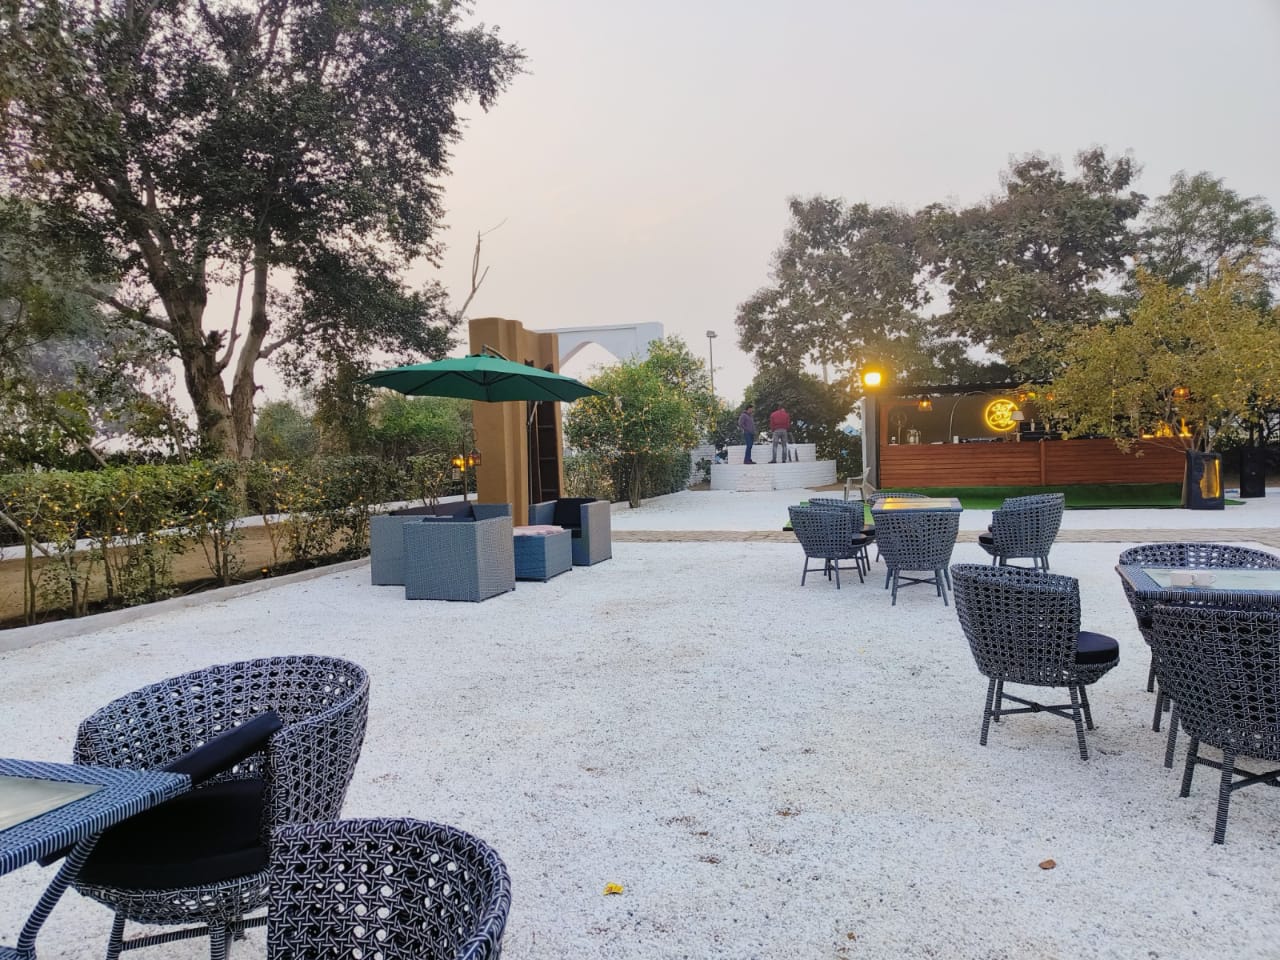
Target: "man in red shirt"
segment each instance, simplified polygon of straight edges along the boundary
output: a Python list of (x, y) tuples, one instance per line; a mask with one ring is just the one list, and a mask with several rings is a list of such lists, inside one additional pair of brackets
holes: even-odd
[(788, 458), (788, 433), (791, 423), (788, 412), (780, 405), (770, 416), (770, 429), (772, 433), (772, 458), (770, 463), (778, 463), (778, 448), (780, 443), (782, 450), (782, 462), (786, 462)]

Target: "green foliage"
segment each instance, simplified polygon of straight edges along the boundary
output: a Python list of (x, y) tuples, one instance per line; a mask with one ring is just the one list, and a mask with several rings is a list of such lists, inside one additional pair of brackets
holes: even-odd
[(830, 385), (807, 373), (782, 368), (770, 367), (758, 373), (745, 392), (744, 402), (756, 405), (756, 426), (767, 430), (769, 415), (780, 406), (785, 406), (792, 420), (791, 436), (798, 442), (815, 442), (833, 432), (848, 416), (854, 405), (843, 385)]
[(400, 462), (420, 453), (454, 454), (466, 450), (466, 438), (470, 435), (471, 417), (471, 402), (449, 398), (425, 397), (410, 397), (394, 392), (382, 391), (372, 404), (370, 437), (382, 459)]
[[(644, 459), (641, 464), (642, 473), (636, 474), (636, 460), (623, 458), (612, 461), (610, 472), (610, 485), (620, 499), (627, 499), (633, 506), (638, 504), (642, 496), (654, 497), (688, 489), (692, 466), (690, 452), (673, 450), (653, 455)], [(642, 495), (634, 491), (642, 487)]]
[(921, 211), (921, 230), (930, 237), (930, 277), (944, 286), (950, 308), (935, 323), (993, 351), (1014, 365), (1018, 376), (1029, 380), (1050, 378), (1057, 372), (1062, 348), (1078, 326), (1092, 326), (1112, 314), (1118, 303), (1107, 288), (1117, 286), (1137, 243), (1130, 224), (1140, 212), (1144, 198), (1129, 189), (1137, 169), (1129, 158), (1109, 159), (1100, 148), (1077, 155), (1077, 176), (1069, 177), (1050, 160), (1035, 155), (1014, 162), (1004, 178), (1004, 195), (959, 211), (938, 205)]
[(1139, 269), (1137, 276), (1138, 302), (1128, 322), (1079, 330), (1066, 351), (1066, 370), (1055, 382), (1051, 414), (1065, 418), (1075, 432), (1115, 436), (1122, 446), (1145, 433), (1197, 450), (1211, 451), (1219, 434), (1257, 419), (1262, 409), (1274, 407), (1280, 392), (1280, 355), (1274, 347), (1280, 340), (1280, 318), (1257, 308), (1260, 276), (1224, 265), (1219, 275), (1200, 288), (1189, 290), (1171, 286)]
[(1243, 197), (1206, 171), (1190, 176), (1181, 171), (1173, 176), (1169, 192), (1151, 203), (1139, 244), (1140, 262), (1150, 274), (1174, 286), (1185, 287), (1206, 284), (1219, 275), (1221, 264), (1261, 274), (1267, 282), (1257, 288), (1263, 308), (1273, 300), (1270, 285), (1280, 280), (1280, 235), (1275, 210), (1261, 197)]
[(294, 404), (286, 400), (267, 402), (258, 412), (255, 427), (256, 442), (255, 457), (262, 460), (275, 461), (295, 461), (309, 458), (317, 453), (321, 433), (310, 416)]
[(408, 463), (414, 495), (423, 500), (425, 504), (433, 506), (453, 489), (456, 484), (453, 478), (452, 456), (447, 451), (422, 454), (408, 458)]
[(592, 497), (612, 502), (618, 498), (612, 475), (612, 461), (600, 455), (581, 451), (565, 455), (563, 461), (564, 497)]
[[(681, 352), (668, 340), (667, 345), (659, 344), (652, 361), (627, 360), (605, 370), (587, 382), (604, 395), (579, 399), (565, 417), (564, 428), (567, 441), (578, 450), (605, 457), (614, 462), (615, 489), (635, 506), (657, 486), (665, 486), (672, 458), (691, 449), (708, 423), (713, 406), (709, 401), (700, 399), (696, 375)], [(684, 479), (687, 484), (688, 470), (687, 463)]]
[[(287, 1), (266, 5), (238, 0), (137, 5), (129, 0), (14, 1), (0, 21), (0, 171), (13, 194), (42, 205), (44, 241), (72, 252), (98, 277), (119, 286), (99, 291), (98, 299), (170, 340), (181, 361), (203, 439), (239, 460), (251, 455), (256, 364), (273, 356), (299, 381), (323, 374), (336, 360), (362, 361), (374, 351), (439, 357), (457, 320), (440, 285), (412, 292), (398, 278), (410, 261), (437, 259), (443, 175), (463, 125), (459, 107), (471, 101), (486, 109), (519, 71), (523, 55), (489, 28), (464, 24), (470, 5), (452, 2), (349, 4), (341, 0)], [(238, 285), (248, 302), (235, 318), (205, 316), (211, 286)], [(226, 369), (235, 372), (230, 389), (221, 378)]]
[[(88, 472), (47, 471), (0, 474), (0, 519), (19, 528), (29, 555), (26, 606), (30, 621), (40, 606), (65, 606), (74, 617), (86, 613), (91, 600), (90, 579), (101, 574), (104, 601), (109, 607), (149, 602), (173, 594), (172, 559), (200, 540), (210, 557), (211, 572), (228, 581), (236, 568), (233, 522), (237, 513), (235, 465), (224, 463), (197, 463), (182, 465), (120, 467)], [(51, 560), (37, 579), (30, 564), (37, 549)], [(88, 550), (78, 542), (88, 540)]]
[(791, 220), (781, 247), (775, 252), (770, 285), (760, 290), (738, 308), (739, 345), (753, 355), (759, 369), (797, 369), (805, 362), (834, 367), (838, 377), (851, 378), (868, 362), (889, 363), (904, 376), (935, 366), (946, 339), (935, 337), (917, 314), (930, 300), (929, 290), (920, 280), (924, 262), (916, 218), (896, 208), (844, 203), (833, 198), (790, 199)]

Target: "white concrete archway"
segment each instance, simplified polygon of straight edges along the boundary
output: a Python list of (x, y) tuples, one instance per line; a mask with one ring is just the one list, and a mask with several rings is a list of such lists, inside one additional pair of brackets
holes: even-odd
[(593, 343), (602, 347), (619, 359), (647, 359), (650, 341), (663, 338), (663, 327), (661, 323), (650, 323), (592, 326), (561, 327), (537, 332), (558, 334), (559, 341), (559, 364), (562, 366), (585, 347)]

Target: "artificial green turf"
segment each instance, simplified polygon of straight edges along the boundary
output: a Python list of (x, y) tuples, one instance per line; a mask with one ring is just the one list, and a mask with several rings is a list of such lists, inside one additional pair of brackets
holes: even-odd
[(1064, 492), (1066, 509), (1151, 508), (1173, 508), (1181, 506), (1181, 485), (1177, 483), (1149, 483), (1145, 484), (1101, 484), (1046, 486), (969, 487), (953, 488), (913, 488), (913, 491), (933, 497), (958, 497), (965, 509), (997, 509), (1006, 497), (1055, 492)]

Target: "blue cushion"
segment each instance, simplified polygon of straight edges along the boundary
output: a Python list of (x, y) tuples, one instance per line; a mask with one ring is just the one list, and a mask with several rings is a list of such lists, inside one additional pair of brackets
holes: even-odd
[(1117, 641), (1112, 637), (1089, 631), (1081, 631), (1078, 638), (1075, 660), (1080, 664), (1100, 664), (1110, 662), (1119, 658), (1119, 646)]

